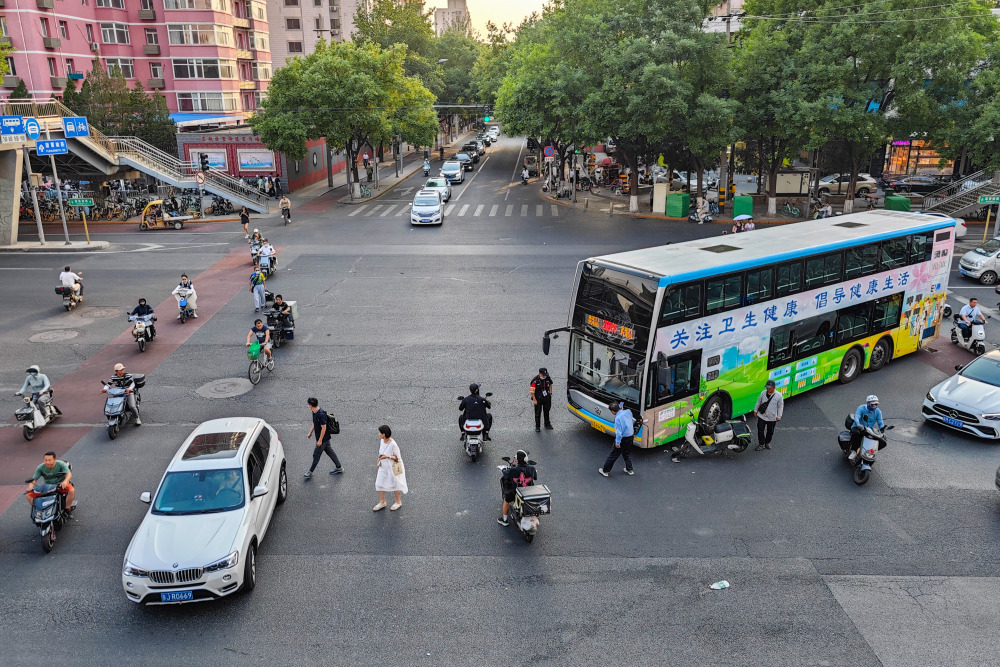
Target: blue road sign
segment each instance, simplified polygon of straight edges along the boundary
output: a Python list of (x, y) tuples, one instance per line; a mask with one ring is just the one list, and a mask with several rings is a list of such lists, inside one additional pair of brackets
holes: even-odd
[(41, 129), (39, 122), (34, 118), (24, 118), (24, 132), (29, 140), (36, 140), (40, 137)]
[(24, 134), (24, 120), (22, 116), (0, 116), (0, 135), (17, 135)]
[(68, 153), (67, 141), (64, 139), (57, 139), (53, 140), (44, 140), (36, 142), (36, 151), (37, 155), (42, 156), (64, 154)]
[(64, 133), (67, 138), (82, 137), (90, 137), (88, 122), (86, 117), (64, 117), (63, 120)]

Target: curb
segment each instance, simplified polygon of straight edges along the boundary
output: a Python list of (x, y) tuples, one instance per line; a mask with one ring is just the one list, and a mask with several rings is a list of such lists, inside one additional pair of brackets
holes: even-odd
[[(616, 210), (607, 214), (638, 218), (660, 220), (675, 222), (689, 222), (689, 219), (685, 217), (672, 217), (654, 214), (634, 213)], [(561, 199), (557, 199), (546, 193), (541, 193), (541, 195), (552, 203), (561, 205), (566, 207), (588, 212), (591, 210)], [(754, 224), (760, 224), (777, 225), (792, 224), (798, 222), (802, 222), (805, 220), (780, 220), (762, 219), (754, 218)], [(734, 221), (730, 218), (714, 218), (711, 224), (732, 224)], [(608, 202), (610, 204), (616, 203), (611, 200), (598, 195), (597, 197), (602, 201)], [(605, 213), (602, 211), (595, 211), (598, 213)]]
[[(138, 227), (138, 220), (114, 221), (95, 221), (87, 220), (87, 226), (118, 225), (133, 225)], [(192, 224), (209, 224), (219, 222), (227, 222), (240, 221), (239, 217), (233, 218), (217, 218), (209, 219), (189, 220), (184, 222), (185, 226)], [(43, 227), (48, 226), (61, 226), (61, 221), (55, 221), (51, 222), (43, 222)], [(67, 226), (83, 226), (83, 222), (78, 220), (76, 221), (67, 221)], [(33, 225), (34, 220), (21, 220), (18, 224)]]
[(35, 243), (0, 246), (0, 252), (26, 252), (72, 253), (91, 252), (97, 250), (103, 250), (110, 247), (110, 242), (106, 241), (92, 241), (89, 245), (83, 242), (77, 242), (67, 246), (64, 242), (56, 242), (50, 241), (46, 245), (42, 246)]

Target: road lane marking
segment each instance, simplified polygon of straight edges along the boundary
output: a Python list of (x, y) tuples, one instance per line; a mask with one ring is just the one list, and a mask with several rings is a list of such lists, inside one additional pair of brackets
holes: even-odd
[(521, 210), (520, 215), (525, 218), (528, 214), (528, 206), (527, 204), (523, 204), (522, 206), (521, 204)]
[(404, 215), (405, 213), (409, 212), (410, 208), (406, 206), (404, 206), (400, 208), (400, 209), (395, 215), (395, 217), (400, 217)]
[(382, 212), (380, 217), (386, 217), (395, 209), (397, 205), (393, 204), (394, 205), (388, 205), (383, 212)]
[(467, 204), (462, 206), (462, 207), (457, 215), (461, 217), (461, 216), (465, 216), (466, 213), (470, 206), (470, 205)]
[(543, 215), (543, 206), (542, 204), (538, 204), (537, 206), (536, 204), (536, 211), (535, 215), (538, 217), (542, 217)]
[(559, 217), (558, 205), (552, 204), (551, 207), (551, 212), (553, 217)]
[(443, 215), (450, 215), (454, 209), (456, 205), (454, 204), (449, 204), (445, 210)]
[(510, 217), (512, 214), (513, 209), (513, 205), (506, 205), (505, 217)]
[(384, 206), (383, 204), (379, 204), (373, 206), (368, 213), (374, 216), (375, 213)]
[(492, 205), (489, 213), (489, 217), (495, 217), (497, 213), (499, 206), (497, 205)]
[[(455, 197), (455, 201), (457, 201), (468, 191), (469, 187), (481, 171), (476, 171), (470, 179), (459, 195)], [(487, 157), (480, 166), (480, 170), (488, 161), (490, 157)]]
[(479, 217), (484, 209), (484, 205), (478, 205), (474, 212), (473, 217)]
[[(521, 155), (525, 147), (526, 142), (521, 142), (514, 168), (514, 172), (511, 179), (511, 185), (517, 180), (519, 173), (519, 167), (522, 167), (521, 160)], [(511, 189), (512, 188), (508, 187), (504, 197), (505, 201), (506, 201)]]
[(348, 217), (352, 217), (357, 215), (366, 209), (367, 209), (369, 205), (361, 205), (352, 212), (348, 214)]

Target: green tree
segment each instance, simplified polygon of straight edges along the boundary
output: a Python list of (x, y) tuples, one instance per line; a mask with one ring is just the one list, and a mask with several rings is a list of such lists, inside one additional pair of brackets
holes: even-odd
[(77, 108), (79, 103), (79, 93), (77, 92), (76, 79), (69, 78), (63, 92), (62, 100), (63, 104), (74, 112), (79, 113)]
[(30, 99), (31, 95), (22, 77), (10, 94), (10, 99)]
[[(497, 93), (509, 68), (510, 60), (513, 52), (511, 39), (515, 33), (511, 25), (506, 23), (499, 27), (489, 21), (486, 26), (487, 30), (486, 43), (482, 48), (472, 69), (472, 80), (478, 102), (486, 104), (495, 104)], [(538, 18), (536, 14), (534, 21)]]
[(467, 25), (452, 25), (435, 42), (435, 62), (446, 61), (440, 64), (443, 89), (438, 98), (442, 103), (471, 103), (476, 101), (478, 90), (473, 77), (473, 69), (484, 46), (472, 36)]
[(351, 42), (327, 44), (321, 41), (313, 53), (295, 59), (275, 72), (261, 109), (249, 121), (254, 131), (269, 148), (284, 153), (294, 160), (305, 157), (307, 140), (326, 138), (328, 146), (346, 151), (353, 178), (357, 182), (357, 155), (362, 144), (377, 145), (397, 137), (409, 143), (424, 145), (432, 143), (438, 127), (433, 107), (434, 97), (420, 81), (405, 74), (406, 47), (400, 44), (386, 50), (375, 44), (359, 45)]
[(444, 83), (434, 58), (435, 36), (432, 24), (433, 11), (425, 9), (424, 0), (373, 0), (369, 3), (360, 3), (355, 16), (355, 31), (351, 37), (359, 46), (376, 45), (383, 50), (389, 50), (398, 45), (406, 45), (404, 68), (405, 75), (418, 77), (428, 89), (439, 98), (444, 92)]

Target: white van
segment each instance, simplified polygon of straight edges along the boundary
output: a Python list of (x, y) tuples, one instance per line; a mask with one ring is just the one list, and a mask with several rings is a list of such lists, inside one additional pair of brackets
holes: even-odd
[(964, 276), (979, 280), (983, 285), (992, 285), (996, 283), (1000, 274), (1000, 238), (993, 238), (980, 245), (975, 249), (964, 254), (961, 259), (959, 265), (960, 273)]

